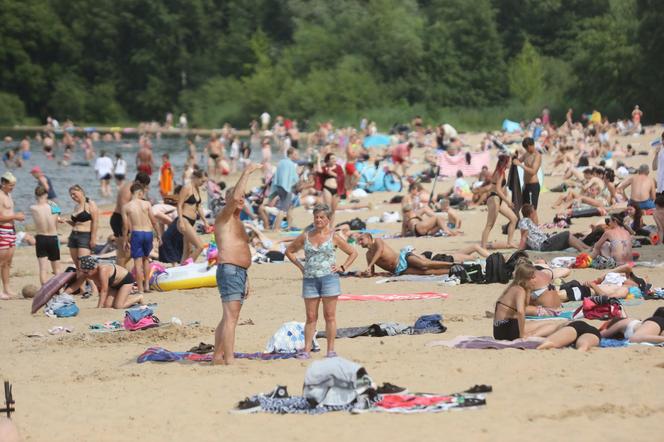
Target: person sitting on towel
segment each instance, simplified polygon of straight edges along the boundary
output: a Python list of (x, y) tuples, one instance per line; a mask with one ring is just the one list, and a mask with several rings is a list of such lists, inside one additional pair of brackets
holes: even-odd
[(409, 246), (405, 247), (398, 254), (380, 238), (375, 238), (369, 233), (362, 233), (358, 239), (358, 244), (366, 250), (367, 269), (361, 273), (365, 276), (375, 276), (375, 265), (394, 275), (408, 274), (413, 275), (443, 275), (448, 274), (450, 268), (455, 262), (459, 263), (467, 260), (476, 259), (470, 254), (475, 253), (482, 257), (488, 256), (489, 252), (475, 244), (455, 254), (446, 255), (446, 261), (435, 261), (413, 253), (413, 248)]
[(521, 232), (521, 239), (519, 249), (522, 250), (526, 248), (533, 250), (546, 252), (551, 251), (560, 251), (572, 247), (582, 252), (587, 252), (591, 249), (578, 238), (571, 234), (569, 230), (550, 235), (545, 234), (534, 221), (536, 217), (537, 213), (533, 205), (529, 204), (524, 204), (521, 209), (523, 217), (518, 223), (518, 227)]

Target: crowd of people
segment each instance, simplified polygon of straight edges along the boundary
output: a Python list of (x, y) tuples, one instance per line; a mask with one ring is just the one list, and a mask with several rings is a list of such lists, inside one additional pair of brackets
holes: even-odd
[[(205, 140), (198, 136), (185, 139), (185, 164), (172, 164), (168, 153), (162, 154), (158, 186), (151, 187), (156, 170), (154, 137), (149, 131), (139, 135), (133, 179), (129, 180), (131, 166), (117, 153), (114, 162), (104, 149), (96, 156), (94, 145), (99, 142), (124, 140), (118, 132), (101, 135), (95, 132), (78, 137), (66, 130), (57, 132), (53, 121), (32, 140), (26, 136), (3, 156), (6, 167), (18, 167), (35, 160), (30, 151), (35, 142), (41, 144), (45, 158), (67, 164), (78, 148), (94, 165), (102, 196), (111, 196), (116, 188), (116, 202), (108, 223), (112, 235), (102, 239), (99, 234), (106, 221), (101, 209), (80, 184), (73, 183), (67, 188), (75, 209), (66, 218), (58, 205), (59, 190), (37, 164), (33, 168), (35, 202), (30, 208), (41, 285), (62, 270), (58, 229), (61, 223), (70, 225), (67, 247), (78, 277), (66, 292), (86, 296), (98, 293), (98, 307), (125, 308), (144, 301), (144, 293), (151, 291), (149, 277), (152, 260), (174, 265), (194, 264), (209, 246), (201, 234), (213, 234), (218, 248), (217, 279), (224, 312), (216, 332), (214, 362), (231, 364), (239, 312), (250, 291), (248, 270), (257, 254), (273, 253), (289, 260), (302, 272), (302, 295), (305, 307), (305, 349), (297, 356), (307, 360), (321, 302), (325, 323), (328, 357), (335, 357), (336, 304), (342, 279), (358, 256), (354, 242), (366, 250), (366, 266), (356, 276), (373, 277), (378, 267), (391, 275), (447, 275), (455, 265), (488, 257), (496, 249), (560, 252), (572, 248), (616, 274), (626, 275), (617, 287), (595, 281), (562, 287), (553, 286), (558, 269), (522, 257), (514, 268), (513, 279), (495, 304), (494, 338), (510, 340), (534, 336), (546, 338), (539, 348), (556, 348), (572, 344), (583, 350), (598, 345), (600, 337), (621, 335), (635, 342), (662, 342), (662, 310), (641, 322), (618, 320), (601, 332), (585, 322), (526, 321), (526, 314), (559, 309), (562, 301), (576, 301), (595, 295), (622, 298), (643, 289), (632, 272), (633, 242), (639, 237), (649, 244), (659, 244), (664, 236), (664, 134), (656, 147), (651, 165), (658, 179), (651, 178), (648, 163), (631, 170), (621, 160), (638, 154), (632, 146), (624, 147), (612, 138), (627, 131), (641, 133), (641, 110), (636, 107), (630, 122), (610, 123), (596, 111), (575, 122), (571, 108), (563, 125), (555, 128), (547, 113), (521, 126), (520, 131), (489, 133), (475, 150), (496, 152), (497, 160), (492, 171), (486, 163), (473, 183), (458, 169), (453, 187), (438, 194), (427, 192), (422, 184), (438, 179), (441, 158), (462, 155), (470, 162), (472, 149), (449, 123), (427, 128), (419, 116), (407, 125), (395, 125), (389, 135), (378, 134), (376, 124), (364, 119), (357, 128), (336, 128), (327, 121), (308, 133), (300, 132), (297, 121), (278, 116), (273, 123), (267, 111), (250, 124), (247, 138), (228, 125)], [(338, 209), (372, 207), (359, 199), (372, 190), (379, 172), (394, 174), (408, 186), (394, 203), (401, 206), (395, 218), (401, 222), (400, 236), (445, 237), (463, 235), (464, 209), (486, 206), (486, 223), (478, 242), (460, 250), (450, 250), (435, 257), (416, 254), (410, 246), (394, 251), (386, 239), (335, 224)], [(25, 221), (25, 214), (15, 211), (11, 194), (18, 181), (9, 170), (0, 177), (0, 272), (3, 288), (0, 299), (14, 298), (9, 278), (16, 241), (16, 223)], [(563, 231), (549, 235), (538, 212), (544, 162), (563, 180), (554, 206), (558, 213), (553, 223)], [(296, 237), (276, 244), (265, 233), (299, 229), (293, 225), (293, 210), (299, 207), (313, 208), (313, 222)], [(571, 232), (568, 225), (576, 217), (597, 217), (601, 220), (588, 231)], [(503, 240), (494, 233), (497, 220), (504, 219)], [(237, 183), (227, 188), (226, 175), (240, 173)], [(421, 151), (424, 162), (415, 167), (414, 152)], [(381, 136), (388, 141), (373, 148), (370, 141)], [(259, 176), (260, 185), (249, 189), (249, 178)], [(342, 263), (337, 262), (337, 248), (347, 256)], [(654, 217), (654, 226), (645, 225), (645, 215)], [(180, 119), (180, 128), (187, 128), (186, 116)], [(150, 190), (158, 187), (159, 202)]]

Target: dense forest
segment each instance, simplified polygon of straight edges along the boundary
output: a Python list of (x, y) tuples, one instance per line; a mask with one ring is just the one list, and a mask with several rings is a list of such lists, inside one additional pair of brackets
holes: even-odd
[(571, 105), (577, 114), (597, 109), (613, 118), (628, 115), (634, 104), (640, 104), (647, 122), (664, 121), (664, 6), (661, 0), (195, 0), (0, 0), (0, 124), (10, 124), (53, 116), (78, 122), (113, 123), (164, 118), (166, 112), (187, 112), (192, 126), (217, 127), (227, 121), (242, 127), (264, 110), (293, 117), (355, 122), (362, 116), (389, 122), (419, 114), (431, 119), (467, 117), (467, 125), (504, 117), (525, 118), (547, 105), (558, 119)]

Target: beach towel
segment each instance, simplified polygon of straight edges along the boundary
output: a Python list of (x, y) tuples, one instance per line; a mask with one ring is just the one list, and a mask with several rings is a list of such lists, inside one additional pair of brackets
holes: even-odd
[(409, 414), (416, 413), (428, 413), (446, 411), (453, 409), (475, 407), (486, 405), (486, 401), (482, 395), (468, 395), (464, 394), (444, 395), (416, 394), (396, 394), (394, 395), (382, 395), (379, 401), (374, 404), (370, 411), (380, 412), (401, 413)]
[(392, 276), (376, 280), (376, 284), (381, 284), (393, 282), (427, 282), (438, 283), (446, 281), (449, 277), (446, 275), (412, 275), (408, 274), (406, 275)]
[(456, 176), (458, 170), (462, 171), (464, 177), (475, 176), (479, 175), (483, 166), (489, 166), (490, 160), (490, 151), (485, 151), (483, 152), (478, 152), (468, 153), (470, 156), (470, 162), (467, 161), (467, 153), (461, 151), (459, 154), (452, 156), (445, 152), (439, 153), (437, 157), (437, 165), (439, 168), (439, 175), (448, 176)]
[(459, 336), (451, 340), (446, 340), (432, 341), (426, 344), (428, 346), (444, 346), (452, 348), (477, 349), (520, 349), (524, 350), (529, 349), (535, 349), (543, 342), (544, 338), (538, 338), (518, 339), (513, 341), (499, 340), (486, 336)]
[[(190, 352), (173, 352), (161, 347), (151, 347), (137, 357), (137, 363), (152, 362), (165, 362), (180, 361), (203, 362), (210, 362), (212, 359), (212, 354), (198, 354)], [(296, 357), (296, 353), (285, 354), (265, 353), (258, 352), (256, 353), (234, 353), (236, 359), (265, 360), (290, 359)]]
[(522, 130), (519, 123), (517, 122), (512, 121), (508, 119), (505, 119), (502, 124), (502, 131), (509, 133), (519, 132), (523, 131)]
[(414, 300), (437, 299), (446, 299), (449, 295), (444, 293), (426, 292), (419, 292), (417, 293), (395, 294), (385, 294), (363, 295), (343, 294), (339, 296), (338, 301), (391, 301)]

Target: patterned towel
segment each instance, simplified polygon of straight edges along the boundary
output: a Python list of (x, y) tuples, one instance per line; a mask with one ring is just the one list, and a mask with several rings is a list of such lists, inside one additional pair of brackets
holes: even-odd
[[(137, 363), (150, 362), (148, 361), (157, 362), (187, 361), (198, 362), (210, 362), (212, 359), (212, 354), (199, 354), (188, 352), (173, 352), (160, 347), (150, 347), (137, 358)], [(235, 358), (257, 360), (270, 360), (295, 358), (296, 353), (284, 354), (262, 353), (258, 352), (256, 353), (235, 353)]]

